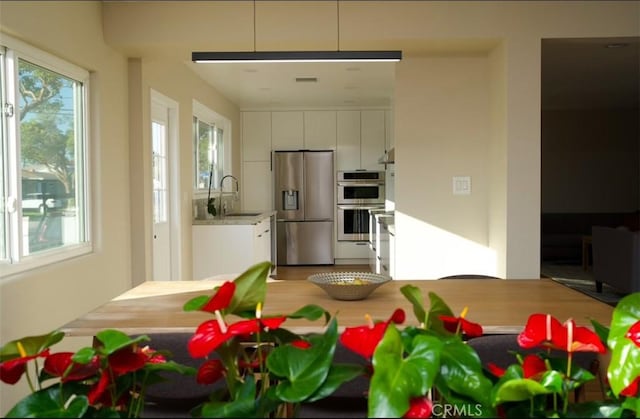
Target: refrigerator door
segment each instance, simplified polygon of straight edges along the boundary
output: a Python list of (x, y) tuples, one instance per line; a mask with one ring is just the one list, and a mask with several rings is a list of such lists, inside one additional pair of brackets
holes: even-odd
[(330, 265), (334, 264), (333, 233), (333, 221), (305, 221), (301, 222), (289, 221), (279, 221), (277, 224), (277, 265), (320, 265), (325, 264)]
[(305, 206), (305, 220), (333, 220), (335, 204), (334, 203), (334, 195), (335, 183), (334, 178), (333, 151), (309, 151), (304, 153), (304, 186), (305, 194), (304, 198)]
[(303, 153), (299, 152), (284, 152), (276, 151), (274, 154), (274, 202), (278, 220), (304, 220), (305, 216), (304, 164)]

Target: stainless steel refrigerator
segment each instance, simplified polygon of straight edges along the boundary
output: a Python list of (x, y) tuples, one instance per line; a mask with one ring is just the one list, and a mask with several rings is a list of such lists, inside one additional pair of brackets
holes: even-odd
[(274, 151), (274, 200), (277, 213), (277, 265), (319, 265), (334, 264), (334, 193), (335, 189), (334, 172), (334, 151), (311, 151), (304, 150), (300, 151)]

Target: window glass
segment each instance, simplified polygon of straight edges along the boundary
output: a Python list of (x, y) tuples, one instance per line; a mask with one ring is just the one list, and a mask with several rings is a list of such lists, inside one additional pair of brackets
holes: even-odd
[(0, 161), (4, 202), (3, 219), (0, 227), (3, 237), (2, 257), (4, 262), (15, 266), (11, 272), (71, 257), (87, 250), (88, 240), (86, 142), (86, 101), (88, 73), (57, 58), (19, 43), (20, 49), (6, 48), (2, 58), (3, 73), (1, 86), (4, 101), (14, 112), (3, 112), (2, 125), (2, 153)]
[[(229, 173), (231, 169), (228, 160), (228, 152), (225, 145), (228, 141), (225, 130), (225, 124), (228, 122), (211, 111), (205, 110), (201, 110), (193, 117), (194, 147), (194, 160), (195, 164), (194, 171), (194, 188), (196, 192), (209, 190), (209, 186), (213, 190), (219, 189), (219, 184), (225, 172)], [(197, 108), (202, 109), (202, 104)]]

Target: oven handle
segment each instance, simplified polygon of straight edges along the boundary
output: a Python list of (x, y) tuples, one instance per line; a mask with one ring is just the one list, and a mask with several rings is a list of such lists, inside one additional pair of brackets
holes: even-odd
[(375, 209), (383, 209), (385, 205), (337, 205), (338, 209), (348, 209), (346, 210), (355, 209), (360, 209), (364, 210)]
[(362, 187), (360, 186), (368, 187), (375, 187), (384, 186), (384, 182), (354, 182), (344, 181), (340, 181), (336, 183), (338, 184), (336, 185), (341, 186)]

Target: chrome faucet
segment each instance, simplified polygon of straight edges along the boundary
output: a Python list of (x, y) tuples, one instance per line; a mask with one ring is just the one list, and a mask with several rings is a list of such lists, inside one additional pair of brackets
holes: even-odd
[(223, 183), (226, 178), (232, 178), (235, 182), (235, 186), (236, 186), (234, 194), (234, 201), (238, 199), (239, 191), (239, 184), (238, 180), (235, 176), (231, 175), (226, 175), (221, 178), (219, 187), (220, 187), (219, 212), (220, 216), (224, 216), (227, 211), (226, 207), (226, 203), (223, 203)]

